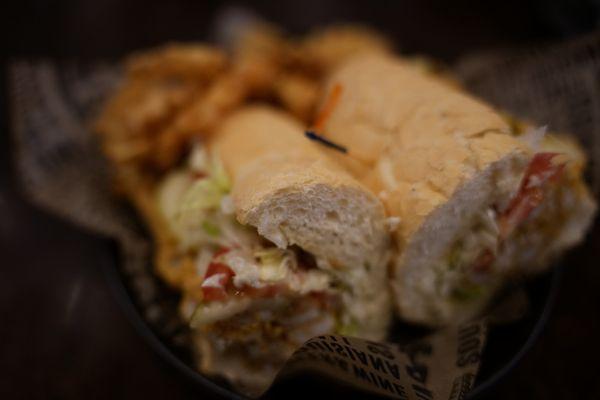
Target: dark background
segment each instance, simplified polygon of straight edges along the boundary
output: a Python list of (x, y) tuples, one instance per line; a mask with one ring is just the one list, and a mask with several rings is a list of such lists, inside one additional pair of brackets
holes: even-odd
[[(6, 62), (13, 57), (41, 57), (87, 59), (116, 58), (133, 49), (155, 45), (170, 40), (201, 40), (211, 32), (215, 13), (223, 6), (220, 2), (167, 1), (40, 1), (25, 0), (0, 4), (1, 50), (2, 65), (0, 155), (0, 398), (78, 399), (83, 398), (211, 398), (209, 394), (200, 393), (163, 362), (139, 336), (127, 319), (106, 282), (101, 266), (110, 261), (95, 237), (33, 208), (20, 198), (12, 175), (5, 75)], [(373, 1), (311, 0), (307, 1), (256, 1), (250, 6), (264, 17), (278, 23), (292, 33), (300, 33), (311, 27), (334, 22), (364, 21), (390, 36), (403, 51), (428, 54), (449, 63), (470, 51), (534, 45), (563, 40), (600, 28), (600, 5), (598, 1), (447, 1)], [(518, 366), (488, 396), (492, 399), (519, 398), (598, 399), (600, 395), (597, 365), (600, 358), (600, 270), (598, 264), (600, 237), (597, 227), (587, 243), (569, 256), (556, 306), (544, 333)]]

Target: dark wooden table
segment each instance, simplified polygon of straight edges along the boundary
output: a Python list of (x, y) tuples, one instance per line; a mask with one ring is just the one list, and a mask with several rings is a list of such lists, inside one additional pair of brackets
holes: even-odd
[[(1, 89), (0, 181), (0, 399), (163, 398), (214, 398), (212, 394), (199, 392), (156, 356), (130, 324), (109, 288), (100, 266), (107, 256), (97, 244), (100, 239), (28, 205), (18, 193), (11, 169), (11, 150), (8, 132), (6, 86), (3, 80)], [(477, 2), (409, 1), (366, 7), (364, 3), (322, 0), (297, 2), (256, 2), (255, 7), (264, 15), (296, 32), (301, 32), (312, 26), (337, 21), (367, 21), (395, 38), (404, 50), (429, 54), (450, 62), (465, 51), (481, 48), (510, 46), (549, 41), (589, 30), (598, 19), (598, 11), (591, 2), (579, 1), (571, 5), (562, 1), (521, 3), (513, 0), (486, 6)], [(105, 2), (82, 1), (23, 1), (2, 5), (3, 26), (2, 69), (10, 56), (87, 58), (115, 57), (135, 48), (149, 46), (169, 40), (202, 38), (211, 30), (210, 22), (220, 4), (216, 2), (179, 2), (138, 1), (124, 2), (114, 0)], [(556, 307), (544, 332), (535, 346), (489, 397), (495, 399), (600, 399), (600, 382), (597, 368), (600, 352), (600, 233), (597, 224), (586, 245), (574, 251), (568, 258)]]

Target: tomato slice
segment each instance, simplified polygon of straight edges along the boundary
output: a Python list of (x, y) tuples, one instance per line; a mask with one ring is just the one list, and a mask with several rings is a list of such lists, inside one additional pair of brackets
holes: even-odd
[[(213, 261), (208, 266), (204, 277), (204, 281), (209, 278), (216, 275), (220, 275), (215, 286), (206, 286), (202, 287), (204, 301), (221, 301), (225, 300), (232, 294), (240, 296), (247, 296), (257, 298), (273, 297), (285, 291), (286, 287), (282, 285), (270, 285), (258, 288), (247, 286), (238, 289), (232, 288), (231, 279), (235, 274), (233, 270), (227, 265), (217, 261)], [(221, 255), (226, 253), (231, 249), (227, 248), (222, 248), (213, 255), (213, 260), (217, 259)]]
[(208, 267), (207, 272), (205, 276), (205, 280), (215, 275), (219, 275), (219, 278), (215, 286), (202, 286), (203, 298), (206, 301), (220, 301), (224, 300), (228, 297), (226, 289), (234, 273), (229, 267), (224, 264), (218, 263), (211, 263)]
[(489, 272), (491, 266), (495, 259), (494, 253), (490, 249), (486, 249), (478, 256), (473, 265), (473, 271), (477, 273), (485, 273)]
[[(204, 277), (204, 281), (213, 276), (219, 274), (220, 276), (215, 286), (202, 286), (203, 298), (206, 301), (224, 301), (228, 296), (226, 288), (230, 283), (231, 279), (235, 274), (233, 270), (225, 264), (213, 261), (208, 266)], [(226, 248), (222, 248), (213, 256), (213, 260), (230, 250)]]
[(221, 247), (213, 256), (213, 260), (226, 253), (230, 251), (230, 248), (226, 247)]
[(207, 177), (207, 175), (205, 172), (201, 171), (193, 171), (192, 174), (193, 179), (198, 180), (203, 179)]
[(202, 290), (203, 297), (203, 301), (209, 302), (214, 301), (225, 301), (228, 297), (227, 291), (221, 287), (203, 287)]
[(205, 279), (217, 274), (222, 274), (227, 282), (234, 274), (233, 270), (226, 265), (221, 263), (215, 262), (211, 262), (208, 266), (205, 276)]
[(203, 301), (209, 302), (212, 301), (222, 301), (226, 300), (231, 296), (247, 296), (253, 298), (263, 298), (274, 297), (288, 290), (287, 285), (277, 284), (267, 285), (259, 288), (250, 286), (244, 286), (240, 288), (233, 287), (232, 278), (236, 274), (230, 267), (223, 263), (216, 261), (220, 255), (227, 253), (231, 249), (223, 247), (213, 255), (213, 261), (208, 265), (203, 282), (216, 275), (220, 275), (216, 282), (211, 282), (215, 285), (205, 286), (202, 287)]
[(547, 181), (554, 182), (559, 180), (565, 167), (564, 163), (560, 164), (556, 164), (551, 161), (560, 153), (545, 152), (536, 154), (528, 165), (526, 172), (522, 180), (518, 194), (511, 201), (506, 211), (498, 217), (498, 221), (500, 232), (500, 238), (504, 240), (524, 221), (535, 208), (540, 205), (543, 199), (543, 192), (542, 187)]

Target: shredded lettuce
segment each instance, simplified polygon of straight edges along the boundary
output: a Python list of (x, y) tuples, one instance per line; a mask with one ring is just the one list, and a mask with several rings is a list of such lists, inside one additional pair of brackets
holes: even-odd
[(179, 197), (177, 212), (171, 217), (175, 224), (185, 229), (187, 239), (194, 237), (194, 243), (199, 244), (203, 242), (225, 245), (223, 235), (231, 230), (227, 225), (231, 225), (232, 216), (223, 216), (221, 210), (224, 201), (229, 195), (231, 188), (231, 183), (221, 162), (215, 157), (210, 157), (204, 148), (197, 147), (192, 155), (190, 163), (193, 170), (205, 176), (192, 181), (187, 188)]
[(180, 202), (182, 197), (187, 191), (191, 182), (188, 172), (183, 170), (177, 170), (168, 174), (161, 182), (156, 193), (156, 200), (159, 207), (164, 216), (168, 219), (173, 219), (179, 212)]
[(220, 236), (221, 232), (220, 228), (215, 224), (208, 220), (204, 220), (202, 223), (202, 228), (208, 235), (212, 237), (216, 237)]
[(187, 191), (184, 195), (179, 211), (181, 216), (183, 216), (192, 211), (206, 211), (220, 206), (221, 199), (226, 193), (222, 192), (220, 188), (209, 178), (205, 178), (194, 183)]
[(255, 252), (254, 254), (259, 260), (263, 265), (276, 265), (280, 264), (284, 257), (285, 251), (281, 249), (277, 248), (269, 248), (265, 249), (262, 249)]
[(346, 323), (342, 323), (341, 321), (338, 321), (337, 325), (335, 330), (338, 334), (346, 336), (350, 336), (352, 337), (357, 335), (358, 334), (359, 326), (357, 322), (353, 319), (350, 319), (350, 321)]
[(226, 194), (231, 191), (231, 183), (229, 178), (222, 164), (219, 160), (215, 158), (212, 162), (209, 168), (210, 176), (214, 183), (222, 192)]
[(271, 282), (281, 280), (285, 278), (288, 270), (287, 265), (288, 264), (290, 255), (284, 250), (277, 248), (270, 248), (257, 251), (253, 254), (259, 259), (260, 267), (260, 280)]
[(479, 298), (484, 294), (484, 290), (483, 286), (474, 284), (465, 284), (460, 286), (453, 289), (451, 293), (451, 296), (453, 300), (461, 302), (468, 302), (473, 301)]
[(459, 268), (461, 264), (462, 255), (463, 249), (462, 242), (457, 242), (459, 243), (455, 244), (448, 257), (448, 266), (450, 270), (455, 270)]
[(433, 284), (437, 295), (443, 296), (453, 301), (466, 302), (476, 301), (485, 293), (486, 285), (479, 282), (481, 275), (473, 271), (472, 267), (483, 250), (488, 250), (494, 252), (498, 248), (499, 236), (495, 213), (493, 209), (486, 209), (474, 217), (473, 221), (470, 227), (450, 248), (446, 256), (434, 269), (435, 278)]
[[(184, 195), (179, 211), (181, 216), (184, 217), (189, 213), (205, 212), (210, 210), (214, 210), (219, 208), (224, 197), (227, 196), (231, 189), (231, 182), (221, 162), (215, 157), (210, 158), (204, 154), (202, 157), (198, 157), (205, 164), (202, 172), (206, 173), (206, 177), (202, 178), (195, 182), (191, 186)], [(203, 148), (198, 152), (206, 152)], [(198, 169), (203, 166), (197, 166)]]

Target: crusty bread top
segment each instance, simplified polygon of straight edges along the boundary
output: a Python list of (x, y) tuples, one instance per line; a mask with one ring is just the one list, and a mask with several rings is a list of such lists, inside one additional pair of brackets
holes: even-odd
[(233, 182), (232, 195), (238, 219), (241, 223), (256, 226), (260, 234), (281, 247), (296, 244), (308, 251), (327, 260), (335, 267), (360, 267), (367, 263), (373, 264), (382, 259), (386, 244), (383, 207), (371, 193), (341, 168), (326, 157), (318, 146), (304, 137), (302, 126), (289, 116), (266, 106), (250, 106), (235, 113), (225, 120), (215, 134), (210, 146), (222, 161)]
[[(341, 168), (327, 158), (316, 145), (304, 137), (302, 125), (288, 115), (269, 107), (257, 105), (244, 108), (224, 121), (214, 136), (210, 144), (212, 150), (216, 152), (233, 181), (233, 190), (237, 213), (242, 223), (247, 223), (247, 215), (264, 197), (276, 191), (296, 186), (317, 183), (328, 185), (334, 187), (347, 186), (364, 190), (362, 186)], [(287, 179), (272, 179), (276, 176)]]
[[(405, 239), (416, 231), (431, 212), (449, 199), (464, 182), (493, 163), (512, 154), (529, 152), (528, 146), (513, 136), (506, 121), (489, 106), (406, 61), (382, 55), (371, 55), (353, 58), (329, 78), (329, 85), (339, 84), (342, 88), (341, 97), (324, 126), (325, 137), (349, 148), (352, 158), (359, 160), (364, 169), (357, 174), (383, 200), (389, 214), (401, 218), (399, 234)], [(353, 166), (347, 163), (350, 170), (357, 172), (355, 160)]]
[[(263, 164), (264, 160), (293, 159), (303, 159), (327, 162), (326, 158), (314, 144), (303, 136), (303, 128), (301, 124), (286, 114), (269, 107), (261, 105), (253, 105), (242, 109), (223, 121), (210, 144), (211, 148), (216, 151), (233, 180), (238, 180), (251, 165), (256, 163)], [(346, 183), (358, 185), (358, 183), (342, 172), (341, 168), (334, 165), (328, 165), (328, 168), (321, 168), (319, 173), (328, 175), (328, 182), (339, 179)]]

